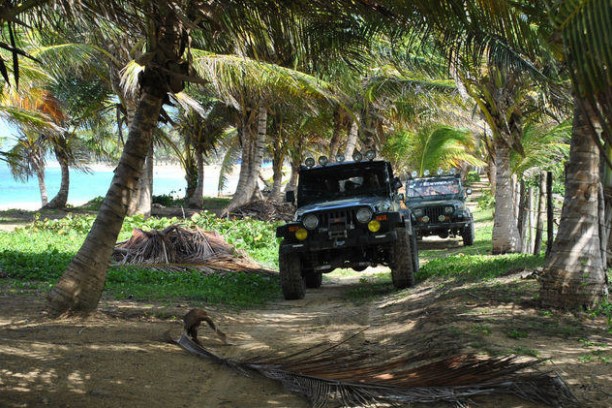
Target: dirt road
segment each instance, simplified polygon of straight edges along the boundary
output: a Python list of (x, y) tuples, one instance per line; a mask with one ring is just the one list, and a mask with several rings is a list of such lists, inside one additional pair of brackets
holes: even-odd
[[(177, 346), (163, 342), (164, 334), (168, 329), (176, 337), (180, 332), (180, 317), (192, 307), (205, 308), (228, 337), (230, 345), (222, 345), (209, 330), (201, 329), (201, 340), (210, 350), (230, 358), (241, 359), (272, 353), (296, 351), (320, 342), (335, 342), (348, 335), (360, 333), (349, 341), (357, 349), (369, 348), (383, 355), (430, 347), (484, 351), (503, 354), (520, 347), (533, 350), (540, 357), (554, 359), (545, 366), (559, 371), (579, 398), (592, 407), (609, 407), (612, 380), (609, 362), (595, 357), (590, 362), (580, 358), (590, 351), (580, 349), (579, 337), (598, 343), (599, 355), (612, 355), (612, 336), (606, 333), (603, 321), (585, 321), (569, 316), (560, 316), (561, 326), (544, 333), (531, 331), (527, 337), (518, 339), (507, 336), (510, 329), (522, 330), (541, 318), (526, 300), (533, 296), (534, 283), (515, 275), (502, 282), (504, 295), (510, 289), (520, 293), (515, 302), (497, 301), (495, 285), (485, 288), (449, 287), (442, 284), (422, 283), (411, 289), (399, 292), (384, 288), (375, 301), (354, 302), (346, 298), (349, 291), (364, 287), (364, 282), (342, 278), (325, 281), (321, 289), (308, 291), (305, 299), (293, 302), (279, 301), (261, 310), (238, 311), (213, 309), (200, 304), (161, 305), (103, 301), (99, 313), (86, 320), (76, 319), (52, 320), (45, 317), (42, 295), (1, 293), (0, 298), (0, 407), (204, 407), (208, 408), (261, 407), (309, 407), (302, 397), (287, 392), (278, 383), (257, 377), (247, 378), (224, 367), (188, 354)], [(539, 407), (512, 397), (481, 397), (465, 406), (492, 407)], [(447, 403), (426, 406), (449, 407)]]

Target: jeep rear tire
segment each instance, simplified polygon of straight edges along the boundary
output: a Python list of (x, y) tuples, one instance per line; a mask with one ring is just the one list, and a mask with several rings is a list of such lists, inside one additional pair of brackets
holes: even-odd
[(299, 255), (295, 254), (279, 254), (279, 270), (281, 286), (285, 300), (295, 300), (304, 298), (305, 294), (305, 281), (301, 273), (301, 261)]
[(413, 254), (411, 248), (411, 238), (405, 228), (397, 228), (397, 241), (392, 245), (391, 256), (391, 269), (392, 281), (395, 288), (401, 289), (413, 286), (414, 282), (414, 265)]
[(315, 289), (320, 288), (322, 284), (322, 273), (320, 272), (313, 272), (306, 274), (304, 278), (306, 287), (306, 288), (310, 288)]
[(474, 225), (472, 221), (468, 226), (464, 227), (462, 234), (463, 242), (464, 246), (472, 246), (474, 242), (474, 236), (475, 234)]
[(413, 232), (411, 236), (410, 234), (411, 253), (410, 255), (412, 260), (413, 268), (413, 275), (417, 274), (419, 270), (419, 265), (418, 250), (417, 237), (416, 233), (413, 229)]

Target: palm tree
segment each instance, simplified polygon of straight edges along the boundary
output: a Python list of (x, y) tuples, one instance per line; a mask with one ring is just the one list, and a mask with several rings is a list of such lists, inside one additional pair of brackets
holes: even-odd
[(465, 129), (460, 129), (438, 124), (429, 124), (421, 128), (415, 133), (404, 131), (398, 131), (389, 138), (381, 153), (385, 157), (389, 157), (400, 172), (406, 174), (413, 170), (417, 172), (419, 177), (423, 176), (425, 170), (434, 171), (439, 168), (446, 170), (453, 168), (459, 168), (463, 165), (471, 165), (477, 167), (483, 167), (485, 163), (473, 155), (476, 145), (474, 134)]
[[(140, 78), (140, 96), (122, 156), (115, 171), (112, 183), (102, 204), (95, 222), (85, 241), (48, 297), (51, 309), (56, 313), (84, 311), (85, 312), (95, 309), (99, 301), (105, 281), (107, 266), (128, 207), (141, 175), (144, 162), (151, 145), (152, 134), (157, 124), (166, 92), (180, 92), (183, 88), (184, 65), (182, 59), (185, 43), (184, 29), (177, 10), (172, 9), (166, 2), (150, 6), (145, 17), (134, 12), (131, 16), (145, 19), (145, 24), (149, 23), (149, 31), (142, 30), (148, 41), (148, 51), (149, 60)], [(117, 11), (110, 9), (110, 16), (120, 10), (129, 15), (129, 9), (118, 7)]]

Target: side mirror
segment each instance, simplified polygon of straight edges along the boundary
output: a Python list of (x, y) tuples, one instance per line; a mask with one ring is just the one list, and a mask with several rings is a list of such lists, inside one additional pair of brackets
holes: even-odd
[(469, 187), (467, 190), (466, 188), (466, 193), (467, 195), (471, 195), (472, 193), (472, 191)]
[(286, 191), (285, 196), (285, 201), (294, 204), (295, 202), (295, 193), (292, 189), (291, 191)]
[(395, 177), (393, 181), (393, 188), (397, 190), (398, 189), (402, 187), (403, 187), (403, 185), (399, 177)]

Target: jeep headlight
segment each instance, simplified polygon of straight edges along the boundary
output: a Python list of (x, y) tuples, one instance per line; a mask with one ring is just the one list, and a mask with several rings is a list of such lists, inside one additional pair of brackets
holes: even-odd
[(361, 223), (366, 223), (370, 221), (372, 217), (372, 212), (369, 208), (363, 207), (356, 212), (356, 219)]
[(424, 214), (424, 210), (421, 208), (416, 208), (418, 209), (414, 209), (413, 212), (414, 216), (418, 218), (418, 217), (422, 217)]
[(312, 230), (316, 229), (319, 223), (319, 220), (317, 216), (313, 214), (309, 214), (305, 216), (304, 217), (302, 221), (303, 226), (308, 230)]
[(444, 213), (447, 214), (452, 214), (454, 211), (454, 207), (452, 206), (445, 206), (444, 209)]

